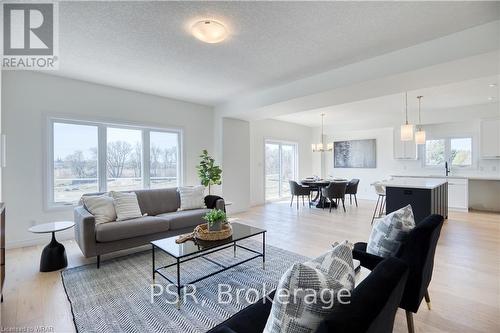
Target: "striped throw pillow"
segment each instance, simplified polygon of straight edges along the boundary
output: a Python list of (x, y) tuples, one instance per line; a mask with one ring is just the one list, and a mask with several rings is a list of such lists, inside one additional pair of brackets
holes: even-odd
[(117, 217), (117, 221), (121, 221), (126, 220), (137, 218), (142, 216), (142, 214), (138, 202), (137, 195), (133, 192), (128, 193), (116, 192), (113, 191), (109, 193), (113, 197)]

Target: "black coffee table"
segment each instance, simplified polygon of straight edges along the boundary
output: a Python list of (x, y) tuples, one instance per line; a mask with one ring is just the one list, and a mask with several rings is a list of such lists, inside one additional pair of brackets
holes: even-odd
[[(219, 273), (260, 257), (262, 257), (262, 269), (265, 269), (265, 236), (266, 230), (235, 222), (231, 224), (233, 231), (233, 236), (225, 240), (215, 241), (192, 240), (178, 244), (174, 241), (179, 238), (177, 236), (171, 237), (151, 242), (152, 248), (152, 266), (153, 282), (155, 279), (155, 275), (158, 274), (177, 287), (177, 306), (180, 307), (181, 294), (181, 290), (188, 285), (195, 283)], [(189, 282), (181, 284), (180, 271), (180, 264), (193, 260), (198, 258), (202, 258), (220, 267), (220, 269)], [(246, 259), (230, 265), (224, 265), (210, 258), (206, 257), (206, 255), (226, 249), (233, 247), (235, 258), (237, 248), (253, 253), (254, 255)], [(159, 267), (155, 267), (155, 252), (156, 248), (175, 258), (176, 262), (171, 264)], [(237, 243), (237, 242), (258, 235), (262, 235), (262, 252), (257, 251)], [(162, 272), (168, 268), (176, 265), (177, 271), (176, 281), (171, 280), (167, 275)]]

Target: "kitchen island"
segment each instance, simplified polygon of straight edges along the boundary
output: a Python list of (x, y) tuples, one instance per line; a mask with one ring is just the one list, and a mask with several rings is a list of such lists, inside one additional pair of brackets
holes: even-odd
[(448, 216), (448, 184), (447, 180), (433, 179), (405, 178), (407, 179), (396, 178), (396, 179), (385, 181), (381, 183), (386, 189), (386, 213), (388, 214), (410, 204), (412, 208), (415, 219), (417, 223), (429, 215), (434, 214), (442, 215), (446, 220)]

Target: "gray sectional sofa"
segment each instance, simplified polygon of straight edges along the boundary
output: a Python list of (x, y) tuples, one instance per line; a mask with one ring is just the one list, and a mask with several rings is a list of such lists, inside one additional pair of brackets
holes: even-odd
[(99, 268), (101, 255), (112, 252), (148, 244), (150, 241), (192, 232), (195, 226), (205, 222), (202, 218), (210, 209), (217, 208), (225, 211), (225, 204), (222, 198), (215, 196), (205, 196), (206, 209), (199, 209), (179, 211), (180, 203), (180, 198), (176, 188), (166, 189), (140, 190), (134, 191), (137, 195), (140, 208), (142, 213), (147, 215), (136, 219), (98, 224), (96, 225), (94, 216), (83, 206), (78, 206), (74, 209), (75, 229), (75, 238), (85, 257), (97, 256), (97, 267)]

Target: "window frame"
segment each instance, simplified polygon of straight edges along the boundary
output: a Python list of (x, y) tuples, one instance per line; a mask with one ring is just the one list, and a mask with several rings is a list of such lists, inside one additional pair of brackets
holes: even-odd
[(44, 190), (44, 207), (46, 211), (57, 210), (63, 210), (76, 207), (79, 203), (58, 203), (54, 201), (54, 181), (55, 177), (54, 170), (54, 123), (60, 123), (74, 125), (97, 126), (98, 157), (97, 176), (98, 192), (107, 192), (107, 166), (106, 162), (107, 152), (107, 128), (110, 127), (127, 129), (140, 130), (142, 134), (142, 189), (150, 189), (149, 169), (150, 165), (150, 132), (172, 133), (177, 134), (178, 153), (177, 174), (177, 187), (182, 186), (184, 182), (184, 148), (183, 143), (184, 139), (183, 134), (184, 130), (182, 128), (168, 127), (161, 127), (128, 123), (116, 121), (94, 120), (81, 119), (73, 117), (49, 116), (46, 117), (44, 148), (44, 180), (43, 184)]
[[(470, 169), (474, 168), (475, 163), (474, 144), (474, 137), (471, 135), (457, 135), (455, 136), (441, 137), (437, 137), (427, 138), (426, 141), (437, 140), (444, 140), (445, 145), (444, 150), (444, 157), (445, 161), (449, 162), (449, 169), (455, 168), (460, 169)], [(451, 159), (451, 139), (470, 139), (471, 143), (471, 164), (462, 166), (460, 165), (453, 165)], [(425, 168), (430, 169), (440, 169), (444, 167), (444, 165), (428, 165), (426, 159), (426, 145), (427, 144), (423, 145), (422, 163)]]

